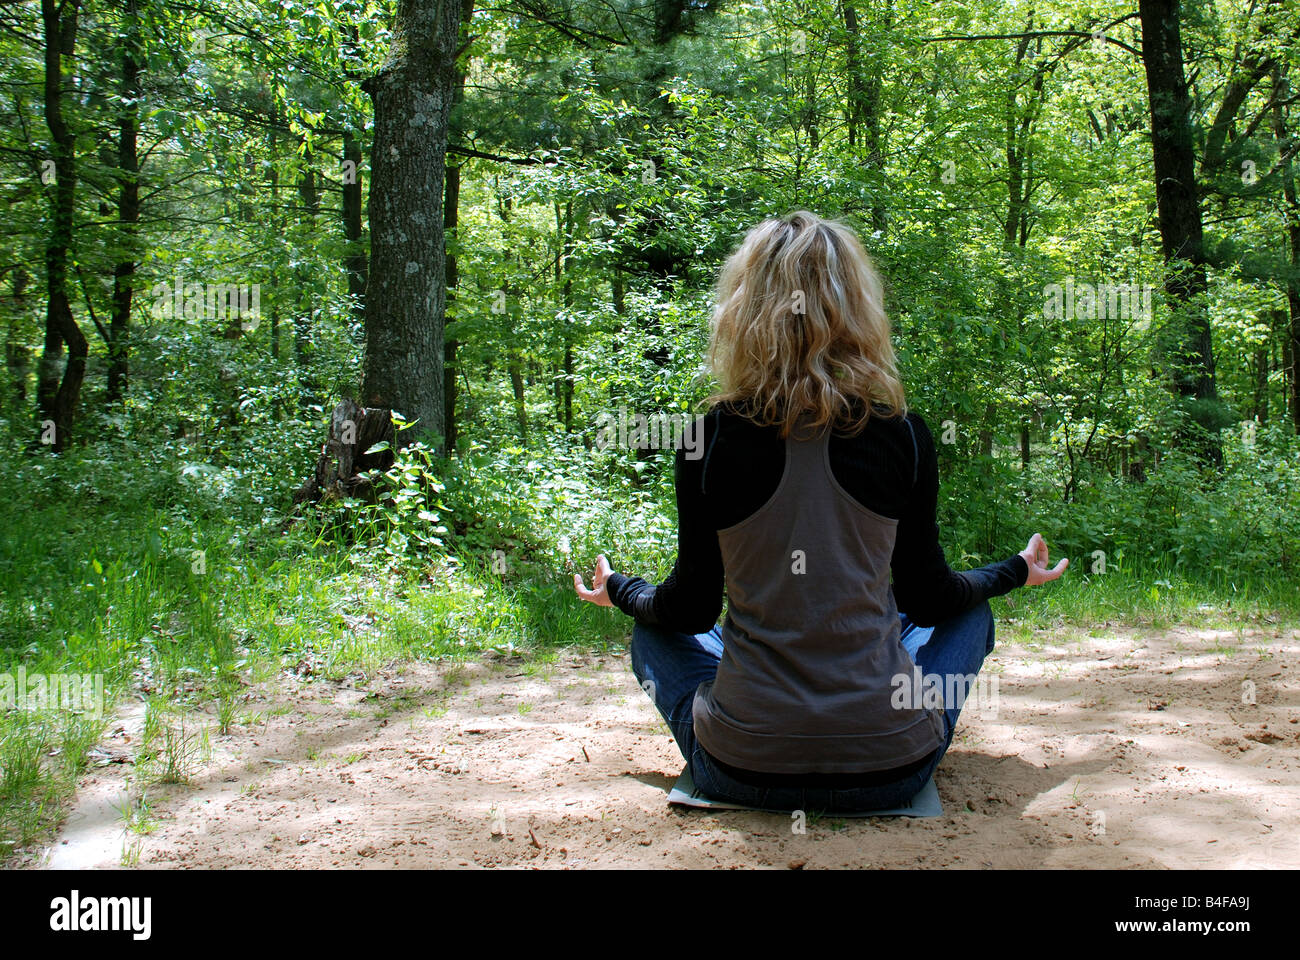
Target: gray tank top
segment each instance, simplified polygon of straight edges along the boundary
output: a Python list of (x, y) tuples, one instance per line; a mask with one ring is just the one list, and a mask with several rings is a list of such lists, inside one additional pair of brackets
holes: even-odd
[(896, 694), (895, 677), (904, 676), (915, 687), (914, 663), (900, 641), (900, 623), (889, 581), (897, 523), (860, 505), (834, 480), (828, 459), (829, 429), (811, 439), (796, 429), (786, 441), (786, 463), (781, 482), (770, 500), (749, 518), (718, 532), (727, 585), (728, 611), (722, 630), (724, 652), (714, 680), (702, 683), (693, 698), (694, 729), (699, 742), (712, 756), (736, 768), (767, 773), (857, 773), (903, 766), (934, 751), (943, 741), (943, 719), (940, 711)]

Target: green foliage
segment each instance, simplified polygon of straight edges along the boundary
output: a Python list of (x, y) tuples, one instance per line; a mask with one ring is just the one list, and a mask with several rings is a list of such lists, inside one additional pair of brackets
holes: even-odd
[[(367, 538), (380, 544), (383, 551), (395, 560), (408, 557), (428, 556), (431, 551), (440, 553), (447, 529), (442, 523), (440, 512), (446, 509), (439, 498), (445, 489), (435, 470), (433, 451), (422, 442), (409, 444), (386, 472), (372, 471), (366, 475), (376, 496), (373, 503), (350, 497), (340, 502), (344, 513), (340, 525), (351, 531), (359, 531)], [(365, 452), (374, 453), (389, 449), (388, 441), (384, 441)]]

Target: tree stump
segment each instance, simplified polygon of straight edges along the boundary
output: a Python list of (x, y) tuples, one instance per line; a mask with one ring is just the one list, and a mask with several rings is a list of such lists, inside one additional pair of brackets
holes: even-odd
[[(351, 400), (344, 400), (337, 405), (332, 413), (328, 438), (321, 448), (314, 472), (293, 495), (293, 503), (318, 502), (324, 499), (365, 495), (369, 492), (370, 479), (361, 475), (373, 469), (386, 470), (394, 463), (394, 432), (390, 410), (382, 408), (363, 408)], [(385, 441), (390, 445), (386, 449), (367, 454), (370, 448)]]

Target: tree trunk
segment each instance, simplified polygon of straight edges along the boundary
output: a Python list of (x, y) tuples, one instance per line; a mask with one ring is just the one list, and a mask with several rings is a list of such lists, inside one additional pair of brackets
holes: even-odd
[[(456, 408), (458, 396), (457, 363), (458, 341), (453, 337), (446, 337), (444, 349), (444, 396), (443, 400), (445, 447), (449, 454), (454, 453), (458, 439)], [(445, 235), (453, 244), (459, 217), (459, 199), (462, 167), (458, 164), (447, 168), (444, 205), (444, 221)], [(458, 260), (454, 248), (449, 248), (446, 252), (445, 268), (448, 308), (454, 298), (459, 281)]]
[[(448, 305), (454, 297), (459, 278), (457, 257), (454, 246), (459, 217), (459, 203), (461, 179), (461, 164), (447, 168), (444, 195), (444, 231), (448, 244), (445, 270)], [(455, 455), (459, 435), (456, 409), (459, 389), (457, 357), (458, 341), (453, 337), (447, 337), (444, 350), (444, 394), (443, 403), (445, 427), (445, 449), (449, 455)], [(469, 37), (468, 32), (473, 13), (474, 0), (462, 0), (459, 53), (463, 54), (468, 45)], [(468, 65), (462, 61), (457, 64), (452, 104), (453, 112), (463, 100)], [(454, 123), (454, 115), (449, 122)]]
[[(279, 210), (279, 174), (275, 160), (275, 151), (276, 141), (273, 133), (270, 138), (269, 148), (271, 156), (269, 179), (269, 190), (271, 202), (270, 216), (272, 227), (272, 233), (278, 243), (282, 235), (282, 225)], [(279, 298), (272, 295), (270, 307), (270, 329), (271, 355), (274, 360), (279, 360), (281, 353), (281, 341), (279, 303)], [(279, 247), (271, 259), (270, 285), (272, 290), (278, 289), (279, 269)]]
[(508, 370), (513, 393), (516, 417), (522, 440), (526, 443), (528, 436), (528, 421), (523, 378), (519, 358), (512, 353), (508, 362)]
[[(848, 143), (851, 148), (856, 147), (861, 136), (865, 166), (877, 174), (873, 196), (880, 197), (885, 189), (884, 174), (884, 134), (881, 122), (881, 98), (883, 83), (879, 66), (874, 67), (868, 75), (862, 69), (861, 32), (857, 11), (851, 2), (843, 2), (842, 15), (847, 37), (846, 63), (849, 89), (847, 117), (848, 125)], [(873, 231), (882, 232), (887, 228), (887, 210), (883, 203), (877, 200), (872, 203), (871, 214)], [(882, 27), (887, 31), (892, 25), (892, 0), (885, 0)], [(879, 58), (875, 58), (874, 63), (879, 64)]]
[(363, 177), (362, 172), (363, 154), (360, 141), (352, 131), (346, 131), (343, 136), (344, 174), (342, 188), (342, 209), (347, 252), (345, 259), (351, 312), (355, 323), (361, 328), (364, 324), (364, 308), (367, 268), (368, 263), (363, 237)]
[[(271, 230), (271, 251), (268, 257), (268, 274), (269, 288), (274, 291), (279, 290), (284, 264), (284, 219), (280, 204), (280, 176), (277, 160), (279, 113), (277, 108), (275, 121), (268, 130), (269, 184), (270, 207), (268, 213)], [(282, 343), (280, 297), (272, 295), (270, 299), (268, 331), (270, 343), (270, 352), (274, 368), (279, 369), (282, 352)], [(272, 400), (272, 416), (278, 423), (284, 417), (284, 400), (278, 391)]]
[[(316, 272), (304, 261), (294, 272), (299, 294), (298, 308), (294, 318), (294, 355), (299, 374), (302, 406), (308, 407), (321, 402), (313, 371), (316, 300), (314, 285)], [(298, 183), (300, 237), (314, 237), (320, 206), (320, 194), (314, 156), (309, 148), (304, 151)]]
[(30, 361), (30, 350), (23, 341), (20, 326), (28, 314), (27, 289), (31, 275), (19, 264), (12, 270), (12, 303), (9, 311), (6, 344), (6, 366), (9, 383), (9, 393), (16, 416), (21, 412), (27, 401), (27, 379)]
[(573, 337), (571, 314), (574, 301), (573, 292), (574, 203), (571, 197), (567, 202), (562, 219), (559, 203), (556, 204), (557, 228), (561, 236), (561, 245), (556, 267), (556, 279), (561, 287), (565, 319), (562, 331), (563, 352), (562, 359), (562, 376), (557, 394), (560, 418), (563, 422), (566, 433), (572, 432), (573, 372), (574, 362)]
[(366, 406), (393, 409), (419, 424), (409, 432), (413, 439), (445, 438), (444, 330), (446, 285), (443, 211), (448, 118), (455, 87), (457, 49), (462, 6), (460, 0), (400, 0), (388, 59), (381, 71), (362, 84), (374, 103), (375, 118), (369, 211), (372, 262), (367, 280), (362, 393)]
[[(41, 363), (39, 399), (42, 418), (54, 422), (53, 450), (64, 450), (69, 441), (85, 375), (88, 352), (88, 341), (73, 316), (67, 289), (67, 273), (75, 210), (76, 173), (75, 136), (65, 120), (62, 107), (63, 81), (62, 58), (74, 54), (80, 0), (41, 0), (44, 35), (44, 114), (50, 134), (56, 175), (50, 232), (45, 253), (47, 292), (46, 341)], [(68, 354), (60, 378), (59, 369), (65, 344)]]
[[(1191, 105), (1184, 69), (1179, 0), (1139, 0), (1139, 13), (1142, 26), (1142, 49), (1149, 96), (1158, 218), (1167, 273), (1165, 292), (1172, 312), (1172, 342), (1163, 350), (1176, 393), (1186, 401), (1217, 401), (1211, 329), (1204, 299), (1207, 281), (1203, 242), (1203, 226), (1195, 173), (1196, 166)], [(1217, 435), (1212, 432), (1203, 450), (1216, 462), (1222, 457)], [(1197, 408), (1205, 426), (1206, 407)]]
[(846, 33), (846, 65), (848, 88), (848, 95), (845, 101), (845, 113), (847, 144), (851, 150), (858, 146), (859, 131), (865, 98), (865, 87), (861, 71), (860, 34), (856, 9), (852, 2), (846, 0), (840, 5)]
[[(1300, 356), (1300, 201), (1298, 197), (1293, 165), (1289, 157), (1283, 164), (1281, 169), (1284, 199), (1283, 214), (1291, 269), (1287, 284), (1287, 298), (1289, 321), (1283, 331), (1286, 361), (1286, 381), (1289, 388), (1289, 401), (1294, 429), (1300, 434), (1300, 372), (1296, 369)], [(1292, 144), (1283, 106), (1279, 101), (1289, 95), (1288, 82), (1279, 69), (1274, 74), (1275, 100), (1273, 110), (1274, 134), (1283, 154), (1286, 157)]]
[(1297, 342), (1292, 338), (1297, 329), (1293, 325), (1289, 327), (1284, 326), (1281, 341), (1281, 360), (1285, 378), (1284, 405), (1290, 410), (1293, 426), (1296, 432), (1300, 434), (1300, 415), (1297, 411), (1300, 407), (1296, 401), (1300, 401), (1300, 384), (1297, 384), (1295, 361)]
[(121, 92), (123, 101), (118, 124), (119, 138), (118, 174), (119, 178), (118, 217), (122, 252), (114, 266), (112, 306), (109, 327), (107, 382), (107, 399), (111, 402), (122, 399), (128, 385), (129, 363), (129, 332), (138, 246), (138, 228), (140, 213), (139, 192), (138, 124), (140, 89), (139, 77), (141, 57), (137, 0), (127, 0), (125, 5)]
[(1267, 423), (1269, 411), (1268, 392), (1268, 377), (1270, 370), (1270, 342), (1256, 348), (1253, 362), (1254, 384), (1254, 418), (1261, 424)]
[[(337, 404), (332, 414), (328, 439), (321, 448), (314, 472), (294, 494), (293, 503), (314, 502), (325, 499), (359, 495), (368, 492), (369, 480), (357, 475), (373, 469), (386, 470), (394, 461), (392, 446), (394, 438), (393, 424), (388, 410), (361, 407), (348, 399)], [(373, 453), (366, 452), (381, 442), (387, 442), (390, 447)]]

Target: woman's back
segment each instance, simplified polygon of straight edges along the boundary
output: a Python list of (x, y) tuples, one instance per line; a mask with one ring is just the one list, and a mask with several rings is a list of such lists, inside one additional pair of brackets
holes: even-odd
[[(739, 522), (717, 531), (728, 596), (728, 615), (722, 631), (724, 651), (714, 683), (701, 684), (694, 703), (695, 730), (701, 744), (721, 761), (747, 770), (776, 773), (857, 772), (896, 767), (931, 753), (944, 739), (940, 712), (897, 702), (889, 694), (897, 676), (911, 680), (912, 662), (899, 641), (900, 625), (889, 581), (898, 520), (875, 512), (853, 498), (836, 479), (829, 458), (829, 430), (812, 435), (792, 434), (784, 443), (784, 465), (776, 490), (762, 506)], [(726, 450), (715, 466), (726, 466)]]
[[(610, 601), (638, 620), (694, 634), (712, 628), (722, 611), (725, 576), (719, 532), (751, 518), (776, 492), (786, 465), (786, 444), (776, 426), (761, 426), (722, 405), (704, 417), (701, 457), (692, 460), (679, 450), (676, 463), (676, 494), (678, 510), (678, 554), (672, 573), (656, 587), (641, 579), (615, 574), (608, 584)], [(898, 521), (890, 564), (895, 605), (919, 626), (930, 626), (970, 607), (983, 598), (999, 595), (1024, 581), (1025, 569), (1017, 557), (960, 573), (949, 568), (940, 544), (936, 515), (939, 483), (936, 452), (930, 431), (921, 416), (911, 412), (904, 417), (872, 416), (855, 436), (832, 433), (825, 444), (832, 481), (864, 509)]]

